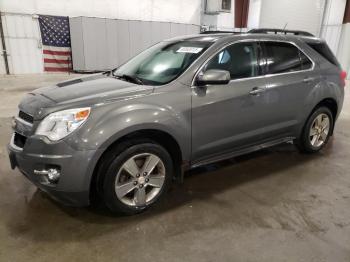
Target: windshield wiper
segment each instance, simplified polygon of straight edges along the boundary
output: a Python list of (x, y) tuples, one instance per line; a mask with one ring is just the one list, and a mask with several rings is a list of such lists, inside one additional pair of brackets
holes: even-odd
[(130, 75), (122, 74), (124, 75), (114, 75), (114, 77), (133, 83), (137, 84), (142, 85), (144, 84), (142, 80), (139, 77)]

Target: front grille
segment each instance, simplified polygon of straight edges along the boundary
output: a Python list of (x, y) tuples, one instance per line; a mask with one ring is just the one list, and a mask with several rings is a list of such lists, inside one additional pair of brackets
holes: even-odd
[(32, 124), (34, 121), (34, 120), (33, 116), (30, 115), (22, 111), (19, 111), (18, 117), (23, 120), (27, 122)]
[(20, 134), (16, 133), (14, 135), (14, 141), (13, 139), (14, 144), (18, 147), (23, 148), (25, 144), (27, 138), (24, 136)]

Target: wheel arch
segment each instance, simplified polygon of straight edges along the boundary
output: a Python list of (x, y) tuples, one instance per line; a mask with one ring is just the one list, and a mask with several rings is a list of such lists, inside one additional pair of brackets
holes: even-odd
[(330, 98), (325, 98), (320, 101), (320, 102), (316, 104), (308, 115), (304, 124), (303, 128), (304, 130), (305, 124), (306, 122), (313, 113), (316, 110), (320, 107), (323, 106), (327, 107), (331, 112), (332, 113), (333, 121), (333, 126), (332, 126), (330, 135), (333, 135), (333, 133), (336, 117), (337, 119), (338, 111), (338, 105), (337, 101), (333, 98), (328, 97)]
[(106, 147), (102, 153), (99, 157), (92, 173), (92, 176), (90, 180), (90, 200), (95, 197), (96, 194), (99, 189), (100, 181), (100, 177), (98, 176), (101, 165), (106, 155), (111, 154), (116, 147), (120, 144), (128, 140), (135, 139), (145, 139), (153, 141), (159, 144), (165, 148), (169, 153), (174, 163), (175, 174), (174, 179), (178, 180), (182, 180), (182, 176), (183, 172), (182, 167), (184, 164), (183, 157), (183, 153), (181, 149), (180, 145), (176, 139), (172, 135), (165, 131), (157, 129), (142, 129), (133, 131), (120, 137), (116, 139)]

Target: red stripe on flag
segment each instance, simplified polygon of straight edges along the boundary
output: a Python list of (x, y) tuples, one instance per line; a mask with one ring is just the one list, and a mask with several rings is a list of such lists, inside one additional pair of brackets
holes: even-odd
[(69, 51), (57, 51), (47, 50), (43, 50), (44, 55), (45, 54), (56, 55), (71, 55), (71, 52)]
[(70, 64), (71, 62), (71, 61), (67, 59), (67, 60), (54, 59), (44, 58), (44, 63), (50, 63), (65, 64)]
[(44, 70), (50, 72), (69, 72), (70, 70), (70, 68), (66, 67), (68, 68), (64, 68), (48, 67), (44, 67)]

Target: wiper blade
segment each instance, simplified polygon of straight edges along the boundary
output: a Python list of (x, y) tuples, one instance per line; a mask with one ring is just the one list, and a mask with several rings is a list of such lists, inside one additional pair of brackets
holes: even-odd
[(130, 75), (122, 74), (124, 75), (114, 75), (116, 78), (125, 80), (129, 82), (135, 83), (141, 85), (143, 85), (144, 84), (142, 80), (139, 77)]

